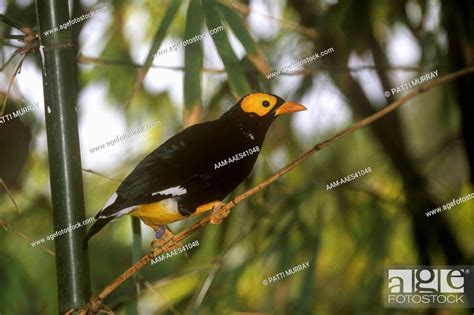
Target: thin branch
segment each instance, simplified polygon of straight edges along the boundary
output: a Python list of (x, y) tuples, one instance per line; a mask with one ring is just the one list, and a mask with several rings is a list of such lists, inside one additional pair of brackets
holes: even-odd
[(7, 39), (5, 40), (14, 39), (18, 40), (23, 41), (26, 36), (24, 35), (0, 35), (0, 40)]
[(14, 199), (13, 194), (11, 193), (3, 179), (4, 178), (0, 178), (0, 182), (1, 184), (4, 188), (8, 196), (14, 205), (16, 209), (18, 214), (21, 214), (21, 211), (19, 207)]
[(242, 14), (247, 15), (253, 14), (261, 16), (269, 19), (274, 20), (287, 27), (293, 29), (298, 32), (312, 39), (316, 38), (317, 32), (315, 29), (306, 27), (294, 22), (274, 17), (274, 16), (256, 11), (251, 9), (246, 5), (242, 3), (230, 0), (222, 0), (221, 3)]
[(82, 168), (82, 171), (89, 173), (105, 178), (109, 180), (118, 182), (122, 182), (122, 180), (117, 179), (107, 176), (95, 171), (90, 169), (86, 169)]
[[(2, 226), (6, 231), (10, 231), (15, 233), (25, 239), (29, 241), (30, 244), (35, 241), (21, 232), (16, 230), (8, 225), (6, 222), (1, 219), (0, 220), (0, 226)], [(41, 244), (38, 245), (48, 253), (53, 256), (56, 254), (45, 246)]]
[(24, 61), (27, 56), (27, 54), (25, 54), (20, 61), (13, 74), (12, 73), (12, 77), (10, 80), (5, 97), (4, 98), (2, 107), (0, 112), (0, 116), (3, 116), (6, 106), (7, 102), (11, 89), (12, 86), (16, 76), (18, 74), (21, 72), (21, 67)]
[[(125, 61), (105, 59), (101, 58), (90, 57), (79, 53), (78, 59), (80, 63), (87, 64), (96, 64), (106, 66), (127, 66), (135, 68), (143, 68), (144, 66), (143, 64), (139, 64)], [(184, 67), (178, 66), (151, 65), (152, 68), (156, 68), (168, 70), (179, 71), (185, 71)], [(202, 72), (217, 73), (224, 73), (225, 71), (224, 69), (202, 68)]]
[(2, 21), (7, 24), (14, 28), (15, 28), (19, 30), (23, 30), (22, 29), (24, 26), (19, 22), (3, 14), (0, 14), (0, 21)]
[(22, 47), (15, 45), (14, 45), (8, 42), (4, 42), (1, 44), (5, 47), (10, 47), (18, 49)]
[(0, 67), (0, 71), (3, 71), (8, 65), (16, 56), (20, 54), (21, 48), (22, 47), (17, 47), (17, 48), (7, 60), (7, 61), (3, 63)]
[[(243, 201), (269, 185), (291, 170), (301, 164), (307, 159), (317, 152), (327, 147), (331, 144), (356, 131), (378, 120), (396, 109), (410, 100), (429, 91), (433, 87), (445, 84), (457, 78), (474, 72), (474, 67), (469, 67), (438, 78), (438, 79), (430, 81), (420, 86), (413, 91), (390, 104), (382, 109), (367, 117), (327, 139), (317, 144), (298, 158), (269, 177), (259, 184), (238, 196), (220, 208), (221, 215), (227, 213), (234, 207)], [(125, 271), (102, 290), (98, 295), (91, 297), (88, 304), (81, 310), (81, 314), (96, 313), (102, 309), (104, 299), (109, 295), (136, 272), (144, 267), (156, 256), (164, 252), (163, 248), (167, 247), (166, 245), (176, 244), (203, 227), (210, 222), (210, 216), (207, 216), (202, 219), (174, 237), (169, 239), (161, 248), (155, 248), (137, 262)]]
[[(286, 73), (281, 73), (284, 75), (305, 75), (312, 74), (316, 72), (327, 71), (358, 72), (368, 70), (375, 70), (379, 69), (386, 70), (393, 70), (409, 72), (417, 72), (429, 70), (433, 68), (425, 67), (414, 66), (398, 65), (363, 65), (355, 67), (338, 66), (328, 65), (321, 65), (316, 68), (306, 68)], [(441, 65), (437, 65), (438, 68)]]
[[(286, 73), (281, 73), (281, 75), (293, 76), (296, 75), (306, 75), (324, 71), (341, 71), (358, 72), (368, 70), (384, 69), (385, 70), (393, 70), (411, 72), (418, 72), (428, 70), (432, 68), (426, 67), (399, 65), (364, 65), (356, 67), (338, 66), (330, 66), (322, 65), (315, 68), (306, 68)], [(105, 66), (127, 66), (135, 68), (141, 68), (145, 65), (124, 61), (91, 57), (81, 54), (80, 54), (78, 58), (79, 62), (83, 64), (95, 64)], [(154, 68), (175, 71), (185, 71), (184, 67), (180, 66), (153, 65), (150, 67)], [(219, 74), (225, 73), (225, 69), (207, 68), (201, 68), (202, 73)], [(441, 65), (437, 65), (438, 69)]]

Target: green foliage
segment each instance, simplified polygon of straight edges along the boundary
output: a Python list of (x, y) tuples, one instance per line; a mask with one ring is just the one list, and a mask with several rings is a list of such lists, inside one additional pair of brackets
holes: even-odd
[[(222, 59), (227, 73), (230, 86), (234, 95), (238, 98), (250, 92), (250, 88), (241, 67), (239, 66), (240, 62), (234, 52), (225, 31), (221, 31), (213, 35), (213, 40)], [(205, 14), (206, 23), (209, 30), (216, 29), (219, 27), (223, 27), (220, 17), (217, 10), (217, 3), (213, 0), (202, 0), (203, 6), (203, 10)]]
[[(144, 268), (140, 273), (141, 293), (137, 301), (134, 281), (128, 281), (104, 301), (116, 312), (123, 314), (137, 303), (141, 314), (222, 314), (245, 313), (299, 314), (413, 314), (412, 310), (389, 310), (383, 306), (382, 293), (385, 268), (398, 265), (420, 264), (420, 254), (426, 250), (433, 265), (446, 265), (451, 257), (442, 245), (458, 246), (464, 260), (455, 263), (471, 262), (474, 256), (472, 200), (435, 217), (426, 219), (424, 212), (473, 191), (467, 175), (470, 167), (461, 130), (464, 115), (453, 87), (438, 88), (414, 100), (375, 127), (365, 128), (329, 146), (271, 185), (236, 207), (222, 225), (206, 227), (188, 238), (183, 244), (199, 239), (200, 246), (187, 253)], [(211, 0), (143, 2), (114, 1), (109, 4), (110, 17), (97, 58), (123, 62), (118, 65), (90, 64), (80, 66), (81, 93), (100, 84), (107, 87), (107, 105), (118, 111), (128, 127), (160, 119), (162, 125), (121, 143), (120, 153), (105, 148), (110, 164), (94, 170), (114, 178), (123, 179), (143, 157), (183, 127), (182, 109), (204, 108), (208, 119), (215, 119), (255, 86), (265, 86), (267, 91), (305, 104), (310, 110), (296, 115), (313, 115), (327, 100), (340, 99), (339, 111), (350, 113), (343, 123), (329, 123), (330, 115), (324, 112), (305, 125), (287, 116), (277, 121), (268, 134), (261, 154), (250, 176), (227, 200), (260, 183), (273, 173), (334, 132), (385, 105), (389, 100), (368, 96), (361, 86), (370, 86), (376, 93), (383, 93), (379, 85), (400, 83), (399, 74), (414, 78), (436, 67), (442, 75), (450, 72), (446, 28), (442, 23), (434, 31), (416, 24), (407, 15), (407, 7), (417, 6), (424, 18), (430, 12), (429, 3), (408, 1), (386, 2), (339, 1), (333, 5), (325, 1), (265, 2), (273, 16), (282, 11), (277, 20), (259, 13), (264, 10), (250, 2), (250, 13), (259, 21), (271, 22), (268, 36), (261, 36), (260, 25), (248, 27), (244, 2), (233, 3)], [(32, 114), (9, 125), (0, 125), (0, 176), (15, 179), (7, 183), (23, 213), (18, 214), (5, 191), (0, 185), (0, 220), (34, 240), (52, 234), (53, 230), (44, 125), (41, 115)], [(0, 314), (53, 314), (58, 312), (53, 257), (0, 224)], [(110, 225), (93, 238), (89, 248), (92, 290), (95, 294), (132, 264), (130, 219), (126, 217)], [(403, 28), (420, 53), (419, 70), (414, 72), (396, 71), (387, 68), (394, 29)], [(213, 35), (210, 47), (199, 41), (182, 48), (183, 58), (175, 58), (178, 70), (161, 69), (150, 71), (157, 53), (166, 39), (185, 40), (222, 25), (224, 30)], [(87, 217), (94, 216), (119, 184), (91, 173), (83, 173)], [(268, 59), (275, 71), (281, 60), (295, 61), (332, 46), (336, 52), (304, 67), (309, 71), (299, 77), (283, 75), (268, 81), (262, 74), (269, 70)], [(146, 49), (141, 75), (132, 64), (132, 50), (144, 43), (126, 36), (127, 24), (140, 21)], [(359, 71), (348, 72), (347, 68), (353, 56), (368, 57), (382, 69), (368, 69), (371, 80), (354, 80)], [(33, 4), (23, 7), (8, 3), (5, 13), (32, 26), (36, 23)], [(261, 281), (307, 260), (311, 268), (266, 286)], [(161, 82), (177, 70), (180, 75), (174, 86), (153, 90), (140, 83), (148, 75), (153, 82)], [(369, 166), (374, 172), (328, 191), (327, 184)], [(202, 70), (215, 47), (225, 71), (216, 74)], [(145, 254), (153, 237), (150, 228), (142, 226), (141, 253)], [(456, 242), (450, 244), (436, 228), (444, 222)], [(133, 10), (148, 12), (147, 21), (129, 20)], [(180, 231), (189, 226), (196, 217), (171, 225), (172, 230)], [(417, 226), (427, 235), (426, 247), (413, 236)], [(19, 104), (24, 90), (16, 90), (10, 100)], [(0, 73), (0, 92), (4, 92), (7, 74)], [(237, 57), (235, 43), (244, 47), (244, 58)], [(176, 86), (185, 104), (178, 103), (173, 90)], [(447, 314), (466, 314), (463, 310), (442, 310)], [(135, 94), (131, 107), (124, 108), (133, 90)], [(78, 104), (81, 115), (92, 104)], [(301, 28), (313, 30), (317, 35), (311, 38)], [(441, 4), (439, 20), (448, 18)], [(1, 52), (11, 53), (11, 48), (2, 45)], [(419, 309), (417, 314), (431, 314), (429, 310)], [(31, 81), (28, 88), (42, 90)], [(53, 250), (54, 243), (49, 241), (44, 246)], [(40, 70), (33, 68), (24, 67), (23, 72)], [(29, 56), (34, 65), (40, 59)], [(84, 161), (89, 153), (85, 149), (82, 153)]]
[[(183, 90), (184, 88), (184, 106), (191, 112), (195, 106), (200, 107), (202, 106), (201, 102), (201, 69), (203, 66), (203, 51), (201, 42), (199, 41), (185, 47), (185, 51), (184, 66), (185, 68)], [(186, 39), (190, 39), (201, 34), (201, 29), (203, 22), (203, 15), (202, 8), (199, 1), (191, 1), (188, 6), (185, 36)]]

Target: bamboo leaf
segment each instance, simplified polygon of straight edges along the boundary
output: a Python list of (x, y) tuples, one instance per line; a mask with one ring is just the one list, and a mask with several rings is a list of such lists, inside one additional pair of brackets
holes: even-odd
[(243, 19), (233, 10), (226, 5), (221, 3), (218, 4), (218, 9), (223, 18), (224, 18), (233, 31), (235, 35), (246, 49), (249, 59), (255, 67), (261, 74), (265, 75), (271, 72), (272, 70), (265, 58), (262, 52), (253, 38), (250, 33)]
[[(235, 54), (229, 41), (225, 31), (221, 31), (213, 34), (212, 38), (221, 57), (228, 75), (229, 84), (233, 93), (238, 97), (248, 94), (251, 90), (241, 66), (239, 60)], [(223, 26), (216, 7), (216, 2), (213, 0), (202, 0), (206, 23), (209, 30), (212, 30)]]
[(155, 34), (150, 51), (147, 56), (143, 68), (139, 69), (136, 77), (134, 86), (130, 98), (128, 99), (126, 107), (128, 106), (136, 92), (139, 88), (148, 71), (151, 66), (154, 59), (154, 56), (160, 47), (173, 20), (176, 15), (181, 4), (182, 0), (172, 0)]
[(148, 71), (152, 63), (154, 58), (154, 54), (158, 51), (165, 37), (171, 23), (176, 15), (181, 4), (182, 0), (172, 0), (159, 27), (154, 37), (151, 49), (144, 64), (144, 68)]
[[(191, 44), (185, 46), (184, 83), (184, 105), (183, 124), (186, 126), (199, 122), (202, 117), (201, 86), (201, 69), (203, 65), (203, 53), (201, 41), (199, 40)], [(202, 7), (200, 1), (190, 1), (187, 12), (187, 16), (184, 39), (191, 39), (200, 34), (203, 18)]]

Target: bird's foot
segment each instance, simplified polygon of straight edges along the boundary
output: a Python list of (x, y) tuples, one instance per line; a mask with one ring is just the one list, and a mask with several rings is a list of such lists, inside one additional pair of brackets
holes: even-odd
[(166, 232), (167, 230), (165, 226), (160, 226), (159, 230), (157, 231), (155, 231), (155, 235), (156, 239), (160, 239)]
[(174, 234), (165, 227), (161, 226), (159, 230), (155, 232), (155, 237), (156, 235), (157, 239), (152, 241), (151, 245), (153, 249), (161, 249), (165, 252), (170, 250), (174, 248), (176, 245), (180, 245), (180, 243), (175, 241), (174, 238), (175, 238), (175, 234)]
[(230, 213), (230, 209), (228, 209), (224, 207), (224, 203), (223, 203), (216, 207), (213, 207), (210, 219), (210, 223), (213, 224), (218, 224), (222, 223), (223, 219), (227, 217)]

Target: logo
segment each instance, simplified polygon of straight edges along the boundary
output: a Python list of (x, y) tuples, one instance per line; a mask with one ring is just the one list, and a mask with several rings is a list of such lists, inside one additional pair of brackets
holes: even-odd
[(450, 266), (444, 267), (422, 266), (417, 266), (413, 268), (405, 267), (394, 269), (388, 269), (387, 272), (384, 301), (385, 307), (398, 307), (402, 308), (415, 307), (445, 308), (447, 307), (470, 308), (474, 300), (474, 281), (472, 271), (474, 270), (474, 266)]

